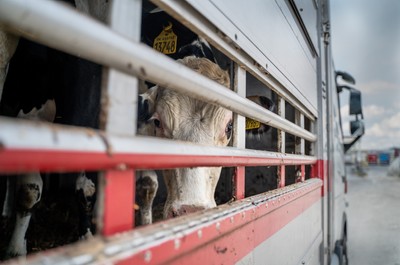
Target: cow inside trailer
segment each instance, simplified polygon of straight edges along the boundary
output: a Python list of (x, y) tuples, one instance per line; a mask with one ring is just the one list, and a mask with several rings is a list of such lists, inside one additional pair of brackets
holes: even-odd
[[(329, 264), (331, 258), (344, 253), (334, 253), (335, 242), (342, 240), (340, 218), (333, 224), (326, 218), (332, 218), (330, 195), (342, 196), (341, 183), (330, 186), (338, 181), (329, 165), (337, 156), (327, 156), (328, 136), (326, 123), (336, 105), (328, 101), (334, 98), (332, 82), (324, 72), (333, 69), (323, 66), (327, 47), (322, 47), (322, 27), (318, 28), (326, 3), (288, 1), (284, 3), (252, 3), (246, 7), (255, 20), (242, 20), (238, 2), (233, 1), (229, 6), (215, 1), (208, 2), (156, 0), (152, 2), (113, 0), (108, 26), (57, 2), (40, 0), (34, 4), (21, 0), (0, 2), (0, 23), (8, 31), (72, 56), (102, 67), (101, 99), (95, 99), (99, 107), (99, 125), (86, 128), (55, 124), (35, 123), (1, 117), (0, 121), (4, 130), (0, 131), (0, 170), (3, 175), (41, 171), (48, 189), (38, 205), (27, 236), (29, 253), (39, 251), (39, 255), (27, 257), (27, 262), (75, 263), (126, 263), (177, 264), (188, 263), (263, 264), (266, 260), (273, 264), (294, 263)], [(138, 89), (143, 82), (138, 79), (145, 80), (147, 85), (156, 84), (199, 100), (221, 106), (233, 112), (233, 137), (227, 148), (136, 135)], [(162, 215), (167, 192), (161, 176), (166, 169), (185, 168), (189, 170), (199, 167), (223, 167), (214, 196), (217, 206), (167, 220)], [(74, 192), (70, 184), (59, 190), (58, 182), (71, 181), (70, 173), (94, 172), (100, 176), (96, 184), (97, 205), (93, 223), (94, 239), (78, 242), (76, 199), (67, 195)], [(180, 48), (174, 41), (184, 39), (184, 56), (199, 53), (186, 43), (199, 36), (202, 41), (194, 45), (207, 55), (209, 47), (221, 68), (228, 71), (233, 92), (176, 62)], [(144, 226), (139, 224), (141, 203), (138, 197), (145, 185), (134, 185), (142, 170), (157, 170), (159, 187), (153, 206), (153, 224)], [(275, 37), (273, 42), (260, 39), (259, 30), (251, 23), (260, 23), (264, 13), (269, 14), (264, 22), (274, 21), (264, 34)], [(264, 107), (245, 97), (262, 96), (270, 100)], [(10, 221), (3, 222), (1, 236), (9, 236)], [(160, 9), (163, 14), (161, 25), (152, 24)], [(284, 246), (292, 249), (290, 255), (277, 255)], [(63, 246), (54, 251), (40, 251), (58, 246)], [(305, 10), (313, 16), (307, 18), (300, 10)], [(332, 127), (339, 132), (338, 123)]]

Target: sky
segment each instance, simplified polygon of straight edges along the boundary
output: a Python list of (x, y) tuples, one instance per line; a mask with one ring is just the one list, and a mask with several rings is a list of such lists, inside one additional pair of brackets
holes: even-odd
[[(356, 80), (354, 87), (362, 92), (362, 97), (364, 120), (366, 131), (361, 141), (361, 149), (386, 149), (392, 147), (400, 147), (400, 0), (330, 0), (331, 9), (332, 49), (336, 70), (344, 71), (350, 73)], [(349, 108), (348, 103), (349, 94), (344, 91), (341, 95), (341, 109), (345, 134), (349, 134), (349, 121), (355, 118), (348, 115)]]

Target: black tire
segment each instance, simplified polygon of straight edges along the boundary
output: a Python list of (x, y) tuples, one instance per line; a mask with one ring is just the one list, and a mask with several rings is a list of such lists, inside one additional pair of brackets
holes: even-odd
[(339, 262), (340, 265), (349, 265), (348, 257), (347, 244), (347, 237), (348, 236), (344, 235), (344, 238), (341, 240), (336, 241), (334, 253), (338, 256)]
[(342, 242), (343, 252), (343, 263), (341, 264), (345, 265), (349, 265), (348, 253), (347, 244), (347, 236), (348, 235), (344, 234)]
[(344, 265), (344, 257), (343, 253), (344, 255), (343, 247), (341, 243), (341, 240), (337, 240), (339, 241), (336, 241), (334, 252), (337, 256), (339, 260), (339, 265)]

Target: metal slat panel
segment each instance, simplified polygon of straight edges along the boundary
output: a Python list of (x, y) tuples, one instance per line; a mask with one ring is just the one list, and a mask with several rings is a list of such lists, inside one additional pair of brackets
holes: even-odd
[[(55, 2), (42, 0), (33, 1), (25, 0), (5, 0), (0, 2), (0, 21), (7, 29), (11, 29), (30, 39), (37, 41), (54, 48), (73, 54), (77, 54), (89, 60), (115, 68), (121, 71), (147, 79), (164, 86), (192, 96), (211, 103), (221, 105), (244, 116), (252, 118), (305, 139), (312, 142), (316, 141), (317, 136), (246, 99), (201, 75), (187, 68), (171, 59), (161, 55), (153, 49), (142, 44), (136, 43), (112, 31), (103, 25), (68, 8)], [(64, 30), (56, 30), (60, 28)]]

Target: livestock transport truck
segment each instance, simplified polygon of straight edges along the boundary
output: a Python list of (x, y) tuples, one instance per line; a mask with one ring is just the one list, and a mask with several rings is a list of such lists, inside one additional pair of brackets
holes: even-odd
[[(268, 0), (238, 1), (155, 0), (151, 2), (135, 0), (93, 1), (88, 5), (104, 3), (109, 10), (107, 23), (103, 23), (58, 1), (0, 0), (0, 26), (6, 31), (66, 53), (86, 59), (103, 66), (101, 92), (101, 120), (99, 130), (0, 117), (0, 173), (4, 175), (40, 172), (45, 173), (98, 172), (95, 226), (97, 232), (92, 239), (71, 242), (53, 249), (38, 251), (28, 248), (28, 257), (9, 259), (9, 264), (324, 264), (348, 264), (346, 198), (347, 184), (343, 153), (362, 136), (363, 128), (360, 100), (353, 100), (350, 107), (356, 120), (351, 123), (351, 136), (343, 137), (338, 93), (344, 88), (350, 90), (351, 98), (361, 98), (356, 90), (339, 82), (355, 83), (349, 74), (335, 70), (332, 58), (329, 7), (329, 0)], [(234, 112), (233, 139), (228, 147), (216, 147), (136, 135), (138, 79), (158, 84), (213, 104), (222, 106)], [(144, 226), (135, 225), (136, 198), (135, 177), (140, 170), (202, 167), (223, 166), (215, 196), (217, 207), (165, 220), (155, 219), (153, 224)], [(182, 71), (181, 65), (167, 56), (176, 53), (179, 40), (186, 37), (176, 33), (178, 25), (206, 40), (218, 58), (224, 62), (231, 79), (232, 92), (194, 72)], [(150, 14), (162, 11), (172, 18), (166, 24), (173, 33), (167, 36), (162, 27), (150, 47), (143, 40), (143, 26), (152, 27), (152, 21), (141, 19)], [(259, 95), (270, 98), (276, 107), (267, 110), (245, 97)], [(166, 199), (161, 177), (160, 187), (154, 203), (154, 209)], [(249, 130), (258, 129), (263, 123), (273, 128), (264, 133), (252, 135)], [(27, 237), (28, 246), (36, 239)]]

